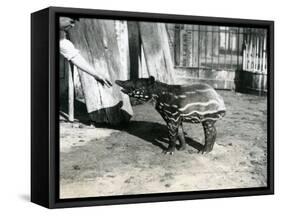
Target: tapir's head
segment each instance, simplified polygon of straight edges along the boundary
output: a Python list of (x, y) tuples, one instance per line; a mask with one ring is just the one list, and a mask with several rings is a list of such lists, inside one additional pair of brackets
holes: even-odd
[(155, 82), (155, 80), (153, 76), (148, 77), (150, 78), (143, 78), (131, 80), (122, 81), (120, 80), (116, 80), (115, 83), (121, 87), (122, 87), (121, 91), (126, 94), (130, 96), (141, 100), (146, 101), (150, 100), (152, 97), (152, 89), (153, 85)]

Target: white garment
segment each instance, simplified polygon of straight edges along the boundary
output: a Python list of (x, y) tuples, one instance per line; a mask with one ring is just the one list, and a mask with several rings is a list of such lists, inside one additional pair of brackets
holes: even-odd
[(74, 46), (72, 42), (64, 38), (65, 39), (60, 39), (60, 52), (67, 60), (71, 60), (79, 54), (79, 50), (77, 50)]

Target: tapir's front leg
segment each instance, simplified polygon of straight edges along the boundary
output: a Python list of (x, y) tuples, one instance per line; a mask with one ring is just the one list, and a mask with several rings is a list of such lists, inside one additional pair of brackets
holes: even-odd
[(176, 141), (178, 137), (178, 131), (179, 123), (177, 122), (169, 121), (167, 124), (169, 135), (169, 145), (166, 151), (165, 149), (164, 152), (166, 154), (174, 155), (172, 154), (175, 152), (176, 146)]

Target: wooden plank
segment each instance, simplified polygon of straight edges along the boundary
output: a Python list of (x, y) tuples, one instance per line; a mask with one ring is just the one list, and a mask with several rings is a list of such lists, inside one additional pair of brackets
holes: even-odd
[(259, 72), (263, 73), (262, 72), (262, 51), (263, 47), (262, 49), (262, 43), (263, 39), (262, 35), (260, 35), (259, 40), (259, 57), (258, 55), (259, 59), (259, 64), (258, 62), (259, 66)]
[(221, 29), (221, 27), (219, 27), (219, 49), (218, 64), (218, 69), (221, 69), (223, 64), (224, 64), (224, 54), (221, 54), (222, 52), (225, 48), (225, 37), (224, 30)]
[[(188, 68), (178, 67), (176, 68), (175, 69), (175, 74), (178, 78), (178, 76), (183, 77), (190, 77), (197, 78), (198, 76), (198, 68)], [(178, 84), (180, 80), (176, 78), (176, 83)]]
[(262, 68), (263, 73), (267, 73), (267, 53), (266, 55), (267, 50), (266, 52), (267, 46), (267, 38), (266, 33), (264, 37), (263, 50), (263, 70)]
[[(117, 38), (115, 21), (111, 20), (89, 19), (81, 18), (79, 22), (76, 23), (75, 27), (71, 29), (69, 33), (70, 39), (83, 57), (93, 66), (94, 70), (104, 74), (113, 82), (117, 79), (128, 79), (128, 71), (123, 71), (123, 70)], [(104, 87), (91, 76), (79, 70), (80, 79), (81, 81), (85, 98), (87, 110), (91, 115), (92, 120), (99, 122), (106, 122), (112, 124), (117, 124), (128, 120), (132, 114), (132, 109), (128, 97), (121, 93), (120, 89), (116, 84), (111, 88)]]
[(206, 63), (208, 68), (212, 69), (212, 65), (213, 43), (213, 35), (212, 30), (213, 32), (213, 26), (207, 26), (206, 41)]
[(219, 28), (218, 26), (214, 26), (213, 29), (214, 32), (213, 33), (212, 44), (213, 42), (213, 55), (212, 59), (213, 63), (213, 68), (217, 70), (218, 69), (218, 65), (219, 61), (218, 63), (219, 53), (219, 35), (218, 28)]
[(60, 54), (59, 62), (59, 66), (60, 82), (60, 97), (66, 97), (64, 96), (68, 95), (68, 78), (67, 74), (68, 66), (66, 59), (61, 55)]
[(128, 27), (129, 47), (130, 65), (130, 79), (135, 79), (139, 77), (139, 67), (140, 57), (141, 51), (140, 38), (138, 23), (133, 21), (128, 21)]
[(69, 62), (68, 67), (68, 120), (71, 122), (75, 121), (74, 120), (74, 91), (73, 74), (71, 65)]
[(167, 23), (165, 24), (166, 28), (168, 37), (169, 46), (172, 59), (173, 66), (175, 66), (175, 26), (176, 24)]
[(199, 78), (182, 77), (177, 81), (182, 84), (187, 83), (189, 84), (201, 82), (199, 83), (205, 83), (210, 85), (216, 89), (220, 89), (231, 90), (235, 88), (234, 80), (225, 80), (221, 79), (219, 80), (215, 79)]
[(141, 78), (145, 78), (149, 77), (149, 74), (147, 65), (144, 53), (143, 45), (141, 45), (141, 56), (139, 64), (140, 68), (139, 66), (139, 77)]
[(180, 66), (183, 67), (187, 67), (187, 35), (185, 29), (185, 25), (182, 25), (180, 33), (180, 43), (181, 41), (180, 46)]
[(237, 68), (238, 70), (242, 70), (243, 64), (243, 46), (245, 45), (244, 40), (245, 40), (244, 33), (244, 28), (239, 28), (238, 31), (239, 35), (238, 42), (237, 60), (238, 64)]
[(256, 72), (256, 50), (257, 52), (256, 45), (256, 41), (257, 37), (255, 29), (253, 29), (253, 34), (252, 45), (253, 49), (252, 54), (252, 63), (253, 61), (252, 66), (253, 64), (252, 68), (252, 72)]
[(249, 58), (248, 63), (249, 61), (247, 69), (249, 71), (253, 70), (253, 38), (252, 31), (249, 36), (250, 36), (249, 43), (248, 58)]
[(184, 27), (180, 32), (180, 39), (181, 43), (180, 50), (180, 65), (184, 67), (192, 67), (192, 55), (193, 57), (192, 48), (193, 35), (192, 32), (192, 26), (190, 25), (183, 25)]
[(65, 61), (66, 61), (64, 57), (61, 55), (60, 54), (59, 63), (59, 75), (60, 79), (66, 79), (65, 73), (66, 75), (66, 70)]
[(248, 31), (244, 31), (244, 35), (245, 39), (244, 44), (245, 42), (245, 54), (244, 63), (245, 61), (244, 65), (243, 70), (246, 70), (244, 71), (248, 70), (249, 66), (249, 58), (250, 42), (250, 33), (249, 35)]
[(120, 56), (120, 68), (121, 72), (125, 73), (125, 77), (129, 77), (130, 75), (130, 62), (129, 55), (130, 57), (129, 50), (129, 41), (128, 26), (126, 21), (121, 21), (116, 20), (114, 23), (115, 23), (115, 30), (117, 43)]
[(199, 64), (198, 59), (198, 38), (199, 40), (198, 31), (198, 25), (194, 25), (193, 28), (193, 42), (192, 40), (193, 46), (193, 55), (192, 66), (195, 67), (199, 67), (198, 62)]
[(187, 54), (187, 67), (192, 67), (193, 65), (193, 25), (187, 24), (189, 25), (186, 25), (187, 42), (186, 50)]
[(229, 32), (226, 30), (230, 27), (225, 27), (224, 31), (225, 37), (224, 53), (224, 61), (223, 68), (221, 69), (225, 70), (227, 67), (227, 55), (229, 43)]
[(180, 63), (180, 47), (181, 43), (180, 38), (180, 24), (176, 24), (175, 27), (175, 42), (174, 40), (175, 46), (175, 65), (177, 66), (181, 66)]
[(232, 30), (230, 34), (230, 41), (231, 55), (230, 70), (234, 70), (234, 72), (237, 68), (237, 52), (238, 46), (237, 48), (238, 42), (237, 44), (238, 40), (238, 28), (236, 28)]
[(256, 60), (255, 65), (256, 65), (255, 70), (257, 73), (259, 70), (259, 37), (257, 34), (256, 41), (256, 53), (255, 62)]
[(199, 66), (204, 68), (206, 65), (206, 26), (199, 26), (199, 35), (200, 33), (199, 42), (199, 54), (200, 64)]
[(174, 83), (173, 74), (174, 74), (173, 69), (173, 64), (168, 41), (168, 37), (166, 29), (165, 24), (161, 23), (139, 22), (141, 41), (143, 46), (145, 58), (149, 74), (154, 76), (158, 80), (166, 83), (170, 83), (170, 84)]
[(76, 100), (84, 104), (85, 104), (85, 99), (82, 86), (80, 79), (80, 77), (77, 67), (74, 66), (73, 69), (73, 81), (74, 85), (75, 99)]

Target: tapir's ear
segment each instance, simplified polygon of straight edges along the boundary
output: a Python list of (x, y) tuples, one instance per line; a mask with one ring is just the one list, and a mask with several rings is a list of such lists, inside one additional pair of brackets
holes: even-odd
[(150, 76), (149, 79), (149, 80), (152, 85), (155, 81), (155, 80), (154, 76)]

